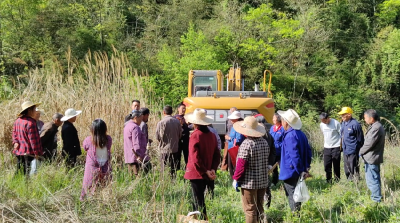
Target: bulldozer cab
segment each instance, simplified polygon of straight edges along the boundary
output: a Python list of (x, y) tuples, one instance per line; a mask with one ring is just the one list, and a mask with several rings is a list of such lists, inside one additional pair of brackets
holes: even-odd
[[(274, 107), (274, 103), (270, 89), (272, 73), (264, 70), (264, 80), (263, 87), (260, 87), (260, 83), (256, 83), (253, 91), (244, 91), (244, 79), (240, 67), (232, 67), (229, 71), (225, 78), (220, 70), (190, 70), (188, 80), (188, 97), (184, 99), (183, 103), (186, 105), (186, 113), (192, 112), (197, 108), (202, 108), (207, 110), (207, 115), (213, 119), (212, 125), (220, 135), (226, 134), (226, 128), (227, 118), (229, 115), (229, 109), (232, 107), (236, 107), (241, 113), (243, 118), (249, 116), (257, 114), (262, 114), (269, 123), (272, 123), (272, 118), (275, 111)], [(268, 89), (266, 82), (267, 72), (270, 74)], [(224, 82), (226, 83), (226, 87), (224, 87)]]
[(221, 91), (223, 78), (222, 73), (220, 70), (191, 70), (189, 73), (189, 80), (188, 97), (197, 97), (195, 96), (199, 93), (197, 92), (217, 91)]

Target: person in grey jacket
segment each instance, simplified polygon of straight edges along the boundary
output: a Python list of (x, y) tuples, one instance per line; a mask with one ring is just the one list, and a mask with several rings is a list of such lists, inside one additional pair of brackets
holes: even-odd
[(376, 202), (380, 202), (382, 197), (381, 194), (380, 164), (383, 163), (383, 156), (385, 141), (385, 131), (382, 125), (379, 120), (380, 120), (379, 116), (376, 111), (372, 109), (368, 109), (364, 114), (364, 118), (366, 123), (370, 125), (366, 133), (364, 143), (360, 150), (359, 154), (365, 162), (365, 171), (366, 181), (367, 185), (371, 192), (371, 199)]
[(165, 106), (163, 110), (164, 117), (161, 121), (157, 123), (156, 132), (156, 137), (159, 143), (158, 148), (161, 154), (160, 160), (162, 173), (164, 172), (165, 166), (170, 166), (170, 173), (172, 178), (174, 178), (177, 170), (179, 170), (180, 166), (179, 145), (179, 141), (182, 135), (182, 128), (181, 124), (179, 120), (171, 116), (173, 111), (171, 106)]

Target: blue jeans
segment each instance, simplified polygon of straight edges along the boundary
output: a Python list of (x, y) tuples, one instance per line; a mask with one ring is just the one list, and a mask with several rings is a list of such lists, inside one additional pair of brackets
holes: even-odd
[(380, 164), (376, 165), (365, 163), (365, 170), (366, 182), (368, 187), (371, 192), (371, 199), (376, 202), (380, 202), (382, 197), (381, 194), (381, 188), (380, 169)]

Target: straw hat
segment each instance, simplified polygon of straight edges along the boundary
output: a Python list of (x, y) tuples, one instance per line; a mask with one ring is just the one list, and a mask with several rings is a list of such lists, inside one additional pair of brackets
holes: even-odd
[(213, 119), (207, 116), (206, 115), (206, 109), (196, 108), (193, 113), (186, 114), (184, 117), (186, 121), (193, 124), (202, 125), (210, 125), (213, 121)]
[(231, 112), (233, 113), (226, 118), (230, 119), (234, 119), (233, 120), (242, 118), (241, 113), (238, 111), (233, 111), (235, 112)]
[(235, 131), (243, 135), (253, 137), (261, 137), (265, 135), (266, 134), (266, 130), (264, 126), (264, 125), (258, 123), (257, 119), (252, 116), (249, 116), (245, 118), (244, 121), (241, 121), (234, 123), (233, 127)]
[(18, 113), (18, 116), (20, 116), (22, 112), (31, 107), (40, 105), (42, 103), (34, 103), (30, 101), (26, 101), (22, 103), (21, 106), (22, 110)]
[(286, 111), (282, 111), (280, 110), (276, 112), (290, 125), (293, 129), (300, 130), (302, 126), (302, 123), (299, 116), (296, 111), (293, 110), (293, 109), (289, 109)]
[(83, 111), (80, 110), (76, 111), (75, 109), (71, 108), (70, 108), (65, 111), (65, 115), (62, 119), (61, 117), (61, 121), (66, 121), (78, 115)]

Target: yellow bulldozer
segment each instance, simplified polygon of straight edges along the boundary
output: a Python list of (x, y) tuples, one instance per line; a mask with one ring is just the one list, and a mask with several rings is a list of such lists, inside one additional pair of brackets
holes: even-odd
[[(226, 121), (231, 107), (236, 107), (241, 113), (244, 118), (251, 115), (255, 112), (261, 114), (265, 117), (266, 121), (272, 124), (272, 120), (275, 110), (274, 105), (274, 101), (270, 90), (271, 84), (272, 73), (266, 69), (264, 72), (264, 78), (263, 89), (261, 92), (259, 83), (255, 83), (254, 91), (244, 91), (244, 80), (241, 69), (240, 67), (231, 67), (228, 74), (226, 76), (226, 88), (224, 91), (224, 76), (220, 70), (189, 70), (188, 89), (188, 97), (185, 98), (183, 102), (186, 106), (186, 113), (192, 112), (197, 108), (202, 108), (207, 110), (207, 115), (213, 118), (213, 126), (221, 136), (226, 133)], [(267, 87), (266, 82), (267, 72), (269, 75), (269, 82)]]

